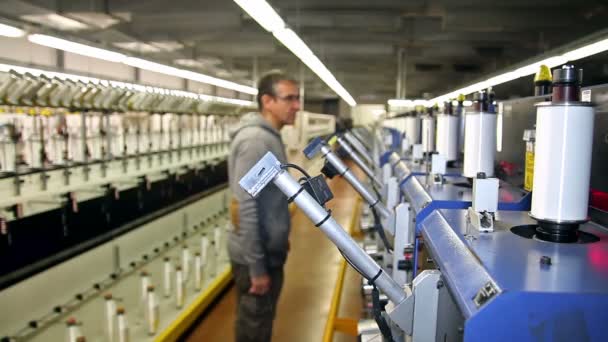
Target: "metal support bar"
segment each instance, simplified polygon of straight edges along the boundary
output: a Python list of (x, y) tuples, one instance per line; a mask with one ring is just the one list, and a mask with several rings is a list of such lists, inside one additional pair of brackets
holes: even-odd
[(371, 169), (359, 156), (351, 147), (349, 143), (342, 137), (338, 136), (337, 141), (344, 150), (348, 153), (350, 157), (357, 165), (366, 174), (369, 179), (375, 183), (378, 188), (382, 187), (382, 183), (376, 177)]
[(355, 136), (354, 136), (349, 132), (345, 132), (344, 135), (344, 139), (358, 152), (361, 157), (363, 157), (368, 165), (374, 165), (371, 157), (369, 157), (368, 152), (365, 148)]
[(390, 216), (390, 212), (384, 204), (365, 187), (362, 183), (348, 168), (337, 155), (335, 155), (328, 145), (323, 144), (321, 147), (321, 151), (327, 160), (338, 172), (361, 196), (370, 206), (378, 210), (380, 216), (385, 219)]

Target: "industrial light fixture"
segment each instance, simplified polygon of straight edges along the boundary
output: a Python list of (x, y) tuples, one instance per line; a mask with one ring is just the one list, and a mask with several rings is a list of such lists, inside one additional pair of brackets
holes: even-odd
[(19, 17), (24, 20), (60, 30), (73, 31), (84, 30), (89, 28), (89, 26), (81, 22), (56, 13), (47, 13), (43, 14), (38, 14), (24, 15)]
[(204, 83), (253, 95), (257, 94), (257, 89), (253, 87), (243, 85), (233, 82), (191, 71), (181, 69), (135, 57), (129, 57), (124, 54), (87, 45), (51, 36), (40, 34), (32, 34), (28, 36), (28, 40), (33, 43), (89, 57), (96, 58), (112, 62), (123, 63), (130, 66), (171, 76), (180, 77), (199, 82)]
[(388, 102), (389, 107), (408, 107), (423, 106), (427, 106), (428, 102), (427, 100), (421, 99), (389, 99)]
[[(466, 95), (516, 79), (534, 74), (537, 72), (541, 65), (545, 65), (552, 68), (562, 65), (568, 62), (588, 57), (608, 50), (608, 39), (602, 39), (595, 42), (591, 43), (563, 52), (557, 54), (553, 56), (532, 62), (523, 66), (492, 77), (483, 81), (475, 83), (463, 88), (458, 89), (430, 100), (428, 105), (435, 103), (440, 103), (456, 97), (460, 94)], [(555, 49), (558, 50), (564, 51), (564, 49)]]
[(264, 0), (234, 0), (237, 4), (266, 30), (272, 33), (276, 39), (280, 42), (295, 55), (331, 89), (351, 107), (356, 105), (356, 101), (348, 92), (337, 80), (334, 76), (300, 37), (292, 30), (286, 27), (285, 22), (269, 4)]
[(228, 98), (195, 93), (186, 91), (156, 87), (146, 86), (140, 84), (136, 84), (118, 81), (113, 81), (67, 73), (48, 71), (40, 69), (0, 63), (0, 72), (8, 72), (12, 70), (22, 74), (29, 73), (35, 76), (45, 75), (47, 77), (51, 78), (68, 79), (74, 81), (80, 81), (85, 83), (104, 84), (108, 84), (116, 87), (120, 87), (140, 91), (145, 91), (163, 94), (171, 94), (179, 96), (185, 96), (202, 100), (203, 101), (209, 101), (232, 104), (242, 106), (254, 106), (255, 102), (240, 99)]
[(272, 33), (273, 32), (283, 29), (286, 25), (282, 18), (276, 12), (265, 0), (234, 0), (245, 12), (266, 30)]
[(22, 30), (16, 27), (0, 23), (0, 36), (2, 36), (14, 38), (21, 37), (25, 35), (25, 31)]
[(94, 58), (96, 58), (112, 62), (117, 62), (119, 63), (124, 61), (126, 57), (124, 54), (87, 45), (51, 36), (40, 34), (32, 34), (28, 36), (28, 40), (33, 43), (69, 52)]

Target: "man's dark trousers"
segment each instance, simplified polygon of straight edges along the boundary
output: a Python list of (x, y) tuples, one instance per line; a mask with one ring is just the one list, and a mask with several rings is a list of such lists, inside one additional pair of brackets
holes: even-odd
[(271, 282), (270, 290), (265, 295), (258, 295), (250, 294), (249, 290), (251, 286), (249, 270), (248, 266), (239, 264), (232, 263), (232, 268), (237, 294), (237, 316), (235, 324), (235, 342), (271, 342), (273, 321), (275, 317), (277, 304), (283, 283), (283, 268), (269, 268), (268, 272)]

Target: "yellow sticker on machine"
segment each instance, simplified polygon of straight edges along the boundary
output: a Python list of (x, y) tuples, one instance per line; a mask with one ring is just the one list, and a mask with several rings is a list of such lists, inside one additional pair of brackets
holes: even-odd
[(527, 151), (525, 155), (525, 168), (524, 185), (524, 189), (527, 191), (532, 191), (533, 186), (534, 166), (534, 152)]

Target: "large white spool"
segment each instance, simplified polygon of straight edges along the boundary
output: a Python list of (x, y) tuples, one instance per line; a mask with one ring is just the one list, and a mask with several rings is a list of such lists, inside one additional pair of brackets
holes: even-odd
[(560, 223), (565, 223), (585, 221), (587, 218), (594, 121), (594, 108), (586, 104), (540, 104), (537, 109), (535, 158), (534, 165), (534, 177), (531, 215), (538, 220)]
[(472, 112), (466, 114), (465, 125), (465, 144), (464, 167), (463, 176), (470, 178), (475, 178), (477, 173), (481, 172), (485, 173), (486, 177), (492, 177), (494, 174), (494, 165), (496, 150), (496, 114), (485, 112)]
[(442, 114), (437, 117), (437, 126), (436, 149), (438, 153), (446, 157), (446, 161), (455, 161), (458, 157), (458, 146), (459, 124), (459, 117), (452, 115)]
[(422, 119), (422, 138), (421, 142), (423, 146), (423, 152), (434, 152), (435, 148), (435, 120), (432, 116), (426, 115)]
[(420, 132), (419, 134), (420, 128), (420, 121), (419, 117), (415, 116), (407, 116), (405, 119), (405, 132), (411, 144), (416, 144), (419, 142)]

